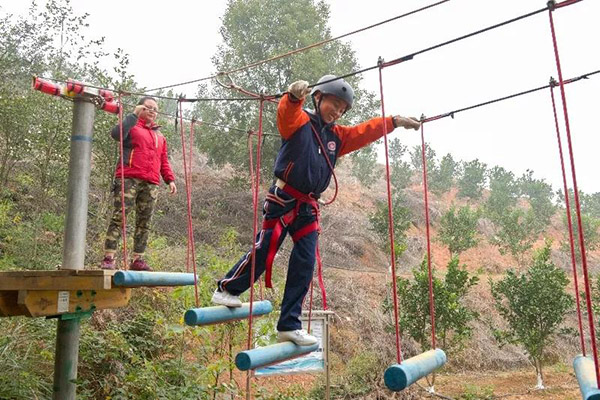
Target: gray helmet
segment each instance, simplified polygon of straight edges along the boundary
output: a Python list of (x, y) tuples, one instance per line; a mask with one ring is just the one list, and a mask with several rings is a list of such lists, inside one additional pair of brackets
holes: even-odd
[(354, 93), (352, 88), (344, 79), (340, 79), (333, 81), (332, 80), (338, 78), (334, 75), (325, 75), (318, 80), (317, 84), (313, 87), (311, 92), (311, 96), (314, 96), (316, 92), (320, 92), (324, 94), (328, 94), (333, 95), (345, 101), (349, 105), (346, 111), (352, 108), (353, 103)]

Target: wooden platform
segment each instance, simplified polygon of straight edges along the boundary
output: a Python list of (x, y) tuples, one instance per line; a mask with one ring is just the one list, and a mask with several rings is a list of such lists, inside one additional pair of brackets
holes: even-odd
[(117, 308), (127, 305), (131, 296), (131, 289), (125, 288), (113, 287), (112, 282), (114, 271), (96, 270), (56, 270), (52, 271), (20, 271), (0, 272), (0, 317), (16, 316), (21, 315), (32, 317), (53, 316), (69, 313), (93, 311), (98, 309)]

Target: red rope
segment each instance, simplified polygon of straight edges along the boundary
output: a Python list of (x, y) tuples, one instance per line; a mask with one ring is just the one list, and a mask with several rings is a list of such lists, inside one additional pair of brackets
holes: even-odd
[(190, 248), (194, 277), (195, 297), (196, 295), (197, 300), (199, 296), (198, 291), (198, 284), (197, 265), (195, 249), (195, 242), (193, 224), (192, 212), (191, 208), (192, 202), (192, 172), (193, 170), (192, 165), (193, 159), (194, 137), (194, 128), (196, 121), (193, 119), (190, 126), (189, 161), (189, 172), (187, 180), (189, 202), (189, 212), (188, 216), (190, 229), (189, 230), (191, 249)]
[[(254, 133), (251, 129), (248, 133), (248, 137), (247, 141), (248, 147), (249, 165), (249, 169), (251, 185), (251, 189), (254, 194), (254, 174), (253, 157), (252, 136)], [(263, 284), (262, 280), (259, 280), (260, 298), (262, 300), (264, 300), (264, 293)]]
[(258, 231), (258, 195), (260, 179), (261, 153), (261, 144), (263, 125), (263, 114), (264, 100), (260, 99), (259, 107), (258, 136), (256, 155), (256, 173), (254, 178), (253, 193), (253, 229), (251, 257), (252, 258), (250, 278), (250, 292), (249, 315), (249, 322), (247, 342), (247, 347), (250, 351), (252, 343), (252, 329), (253, 317), (252, 313), (253, 309), (255, 272), (256, 262), (255, 258), (256, 252), (256, 238)]
[[(568, 227), (571, 258), (576, 300), (578, 319), (580, 342), (583, 356), (586, 356), (586, 350), (583, 329), (582, 316), (581, 311), (578, 278), (576, 263), (575, 250), (571, 212), (570, 201), (568, 193), (568, 188), (567, 184), (565, 167), (558, 118), (556, 108), (554, 92), (554, 86), (550, 86), (550, 90), (556, 130), (559, 153), (563, 180)], [(552, 80), (551, 84), (556, 82)]]
[[(592, 307), (590, 285), (588, 272), (583, 229), (582, 225), (581, 212), (574, 159), (566, 98), (558, 48), (553, 18), (552, 10), (550, 8), (549, 13), (549, 18), (555, 57), (563, 107), (563, 111), (565, 122), (566, 132), (570, 158), (575, 203), (578, 227), (579, 239), (582, 261), (582, 267), (584, 276), (586, 304), (593, 356), (595, 366), (596, 384), (600, 383), (600, 372), (598, 368), (598, 356), (594, 320)], [(568, 197), (568, 193), (565, 193), (565, 197)]]
[(337, 177), (335, 173), (334, 168), (332, 164), (327, 155), (327, 150), (325, 147), (319, 134), (316, 130), (311, 121), (310, 125), (313, 133), (319, 144), (322, 153), (330, 169), (332, 176), (334, 180), (335, 188), (334, 194), (331, 199), (321, 204), (326, 205), (332, 204), (335, 200), (337, 196), (338, 192), (338, 184)]
[(427, 250), (427, 263), (428, 269), (429, 291), (430, 312), (431, 330), (431, 337), (432, 349), (436, 349), (435, 320), (435, 307), (434, 302), (433, 277), (431, 263), (431, 252), (430, 229), (430, 225), (428, 201), (427, 167), (426, 156), (426, 149), (424, 137), (424, 125), (422, 122), (421, 127), (422, 157), (423, 169), (423, 181), (424, 197), (425, 215)]
[(560, 8), (562, 7), (571, 5), (579, 2), (583, 0), (566, 0), (555, 4), (554, 8)]
[[(263, 114), (264, 100), (261, 96), (260, 100), (259, 107), (258, 136), (256, 153), (256, 173), (254, 178), (253, 193), (253, 231), (251, 256), (252, 260), (251, 264), (250, 281), (249, 323), (248, 326), (247, 345), (247, 349), (250, 350), (252, 345), (253, 307), (254, 297), (254, 286), (256, 263), (256, 238), (258, 230), (258, 195), (260, 179), (261, 153), (261, 148), (263, 132)], [(246, 377), (246, 398), (251, 399), (251, 381), (252, 371), (248, 369)]]
[(310, 333), (312, 316), (313, 299), (314, 285), (314, 279), (312, 279), (310, 284), (310, 288), (309, 305), (309, 314), (308, 319), (307, 332)]
[[(180, 131), (182, 148), (182, 152), (184, 168), (184, 179), (186, 191), (187, 209), (187, 220), (188, 236), (187, 251), (186, 270), (189, 272), (190, 263), (192, 262), (194, 267), (195, 283), (194, 287), (196, 307), (199, 307), (199, 299), (195, 261), (195, 255), (193, 251), (193, 227), (191, 215), (191, 197), (190, 178), (188, 173), (188, 169), (185, 140), (183, 119), (182, 102), (179, 102)], [(193, 124), (191, 128), (193, 131)]]
[(386, 183), (387, 191), (388, 213), (388, 219), (390, 243), (391, 255), (392, 281), (394, 308), (394, 313), (396, 340), (396, 355), (398, 364), (402, 363), (401, 345), (400, 341), (399, 318), (396, 273), (393, 220), (390, 171), (387, 133), (387, 124), (384, 105), (384, 98), (382, 76), (382, 71), (383, 67), (381, 64), (379, 70), (380, 93), (383, 123), (383, 132), (386, 160)]
[(124, 161), (123, 132), (123, 111), (121, 94), (120, 91), (118, 96), (119, 106), (119, 111), (118, 115), (119, 121), (119, 135), (120, 166), (121, 190), (122, 224), (122, 250), (123, 254), (122, 261), (124, 270), (127, 270), (127, 248), (126, 225), (126, 220), (125, 199), (124, 192), (125, 188), (124, 175)]
[[(194, 238), (194, 228), (192, 214), (192, 175), (193, 168), (192, 167), (192, 162), (194, 158), (194, 127), (196, 123), (196, 119), (192, 119), (190, 126), (190, 155), (189, 162), (190, 160), (188, 179), (188, 185), (190, 193), (190, 212), (189, 216), (190, 224), (191, 252), (192, 258), (192, 264), (194, 267), (194, 275), (196, 274), (196, 241)], [(197, 277), (194, 276), (194, 282), (196, 282)]]
[(328, 309), (327, 303), (327, 299), (324, 281), (323, 278), (323, 269), (322, 260), (320, 254), (319, 244), (317, 242), (316, 251), (316, 252), (318, 268), (317, 274), (321, 291), (321, 295), (323, 304), (323, 309), (326, 310)]

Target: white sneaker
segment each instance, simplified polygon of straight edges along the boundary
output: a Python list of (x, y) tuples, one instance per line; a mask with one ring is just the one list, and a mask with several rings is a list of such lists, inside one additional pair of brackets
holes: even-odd
[(211, 301), (216, 304), (234, 308), (241, 307), (242, 303), (238, 296), (233, 295), (226, 291), (225, 290), (221, 292), (216, 289), (212, 297)]
[(280, 342), (291, 341), (300, 346), (309, 346), (314, 344), (318, 342), (317, 338), (311, 335), (304, 329), (298, 329), (300, 330), (288, 331), (279, 331), (277, 337), (277, 341)]

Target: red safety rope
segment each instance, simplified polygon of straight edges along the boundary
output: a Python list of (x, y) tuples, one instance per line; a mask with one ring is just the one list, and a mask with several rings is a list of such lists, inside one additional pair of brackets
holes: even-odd
[(327, 155), (327, 150), (323, 143), (321, 138), (319, 134), (316, 130), (311, 122), (310, 124), (313, 134), (317, 140), (320, 147), (322, 153), (325, 159), (332, 174), (334, 180), (335, 188), (334, 194), (331, 199), (321, 204), (326, 205), (332, 204), (335, 200), (337, 196), (338, 192), (338, 184), (337, 177), (335, 173), (334, 168), (332, 164)]
[[(549, 18), (553, 45), (561, 94), (566, 131), (567, 141), (569, 149), (575, 203), (578, 227), (579, 239), (582, 261), (582, 267), (584, 276), (586, 304), (587, 309), (589, 329), (594, 362), (595, 366), (596, 384), (600, 383), (600, 372), (598, 368), (598, 357), (595, 328), (593, 313), (589, 278), (587, 266), (587, 261), (581, 215), (581, 211), (574, 159), (566, 98), (558, 48), (553, 18), (552, 7), (549, 10)], [(565, 193), (565, 197), (568, 197), (568, 193)]]
[(323, 277), (323, 269), (322, 260), (320, 255), (320, 251), (318, 242), (317, 241), (316, 252), (316, 256), (318, 268), (317, 274), (320, 288), (321, 289), (321, 293), (323, 305), (323, 309), (326, 310), (328, 309), (327, 303), (327, 299), (324, 282)]
[[(252, 345), (253, 308), (254, 296), (254, 286), (256, 262), (256, 238), (258, 231), (258, 195), (260, 179), (261, 153), (261, 149), (263, 129), (263, 115), (264, 99), (261, 98), (259, 104), (259, 113), (256, 158), (256, 172), (254, 177), (253, 194), (253, 233), (252, 240), (250, 282), (249, 322), (248, 326), (247, 345), (247, 349), (250, 350)], [(250, 400), (250, 386), (251, 372), (250, 369), (247, 373), (246, 386), (246, 398)]]
[[(256, 134), (252, 130), (248, 130), (248, 137), (247, 141), (248, 147), (249, 165), (249, 169), (252, 193), (254, 193), (254, 175), (253, 156), (252, 135)], [(260, 298), (262, 300), (264, 300), (264, 291), (263, 284), (262, 280), (259, 280)]]
[(190, 125), (189, 162), (189, 171), (187, 179), (188, 202), (189, 206), (188, 216), (189, 222), (189, 239), (188, 252), (190, 253), (192, 262), (194, 277), (194, 282), (196, 301), (199, 302), (198, 299), (199, 295), (198, 284), (197, 265), (195, 249), (195, 241), (193, 225), (193, 220), (191, 207), (192, 203), (192, 170), (193, 172), (192, 163), (193, 159), (194, 137), (194, 127), (196, 122), (193, 118)]
[[(179, 102), (180, 131), (181, 139), (184, 170), (184, 178), (186, 191), (187, 207), (187, 221), (188, 237), (186, 269), (189, 273), (190, 261), (191, 261), (194, 267), (194, 281), (195, 301), (196, 307), (199, 307), (199, 298), (197, 280), (196, 272), (195, 255), (193, 250), (193, 244), (194, 240), (193, 235), (193, 228), (191, 215), (191, 195), (190, 178), (188, 172), (188, 166), (187, 161), (183, 119), (182, 102)], [(190, 129), (193, 130), (193, 123)]]
[(561, 168), (563, 180), (563, 184), (567, 217), (570, 247), (572, 267), (573, 277), (574, 281), (578, 320), (580, 343), (583, 356), (586, 356), (586, 352), (581, 311), (579, 290), (577, 269), (576, 264), (575, 250), (571, 212), (566, 175), (559, 125), (555, 102), (554, 89), (555, 81), (551, 78), (551, 83), (550, 90), (557, 137)]
[(380, 94), (383, 124), (383, 132), (386, 161), (386, 183), (387, 191), (388, 213), (388, 223), (390, 242), (391, 257), (392, 277), (392, 283), (394, 307), (394, 318), (395, 324), (397, 361), (398, 365), (402, 363), (401, 345), (400, 338), (398, 302), (396, 276), (396, 270), (394, 241), (393, 217), (392, 208), (393, 210), (391, 191), (391, 185), (389, 159), (388, 141), (387, 136), (387, 124), (384, 103), (384, 99), (382, 73), (383, 66), (380, 62), (379, 71)]
[(427, 170), (426, 153), (426, 147), (424, 137), (424, 124), (421, 122), (421, 133), (423, 176), (424, 203), (425, 209), (426, 238), (427, 242), (427, 263), (428, 269), (429, 291), (430, 312), (431, 330), (431, 337), (432, 349), (436, 349), (435, 320), (435, 308), (434, 301), (433, 278), (431, 263), (431, 252), (430, 229), (428, 198)]
[(122, 221), (122, 251), (123, 255), (122, 260), (124, 270), (127, 270), (127, 248), (126, 225), (126, 220), (125, 199), (124, 192), (125, 188), (124, 175), (124, 161), (123, 132), (123, 117), (122, 96), (120, 91), (118, 95), (119, 109), (118, 117), (119, 119), (119, 140), (120, 162), (121, 193)]
[(256, 252), (256, 238), (258, 231), (258, 195), (260, 179), (261, 153), (261, 144), (263, 125), (263, 114), (264, 100), (261, 98), (259, 105), (258, 135), (256, 155), (256, 172), (254, 177), (253, 194), (253, 229), (251, 257), (252, 261), (251, 265), (250, 280), (250, 292), (249, 315), (249, 324), (247, 342), (247, 347), (250, 351), (252, 343), (252, 329), (253, 317), (252, 313), (253, 309), (255, 272), (256, 262), (255, 258)]
[(189, 197), (190, 211), (188, 217), (189, 217), (190, 231), (189, 229), (190, 237), (190, 249), (188, 250), (190, 253), (194, 272), (195, 276), (195, 283), (197, 279), (196, 272), (195, 242), (193, 224), (193, 219), (191, 211), (192, 197), (192, 182), (193, 160), (194, 138), (194, 128), (196, 123), (196, 119), (192, 119), (190, 126), (189, 145), (189, 171), (187, 180), (187, 184), (189, 188)]
[(310, 333), (311, 324), (312, 316), (313, 297), (314, 287), (314, 279), (312, 279), (310, 284), (310, 288), (309, 305), (309, 311), (307, 328), (307, 332)]

